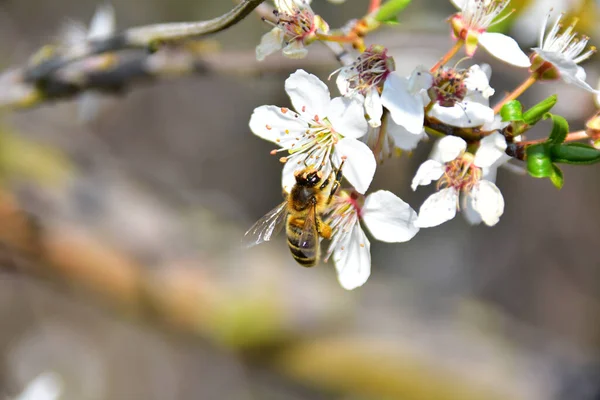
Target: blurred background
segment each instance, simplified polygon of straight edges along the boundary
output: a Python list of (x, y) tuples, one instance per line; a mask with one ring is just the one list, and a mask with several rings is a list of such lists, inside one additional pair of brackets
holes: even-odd
[[(37, 376), (50, 373), (62, 400), (143, 399), (249, 399), (554, 400), (600, 400), (600, 262), (598, 257), (600, 173), (597, 167), (564, 168), (565, 186), (560, 192), (547, 180), (537, 180), (504, 169), (497, 180), (506, 200), (506, 211), (496, 228), (471, 227), (460, 217), (435, 229), (424, 229), (410, 242), (403, 244), (372, 243), (372, 275), (365, 286), (349, 293), (338, 286), (332, 263), (303, 270), (290, 256), (283, 237), (247, 251), (239, 243), (246, 228), (281, 201), (280, 163), (268, 153), (273, 146), (252, 135), (247, 126), (253, 109), (264, 104), (289, 105), (283, 86), (284, 79), (299, 66), (325, 79), (338, 65), (325, 49), (315, 44), (304, 61), (290, 61), (274, 55), (259, 65), (254, 59), (254, 48), (269, 27), (254, 16), (211, 38), (219, 43), (223, 73), (182, 77), (136, 86), (121, 96), (103, 98), (96, 119), (83, 124), (78, 118), (78, 99), (1, 115), (0, 126), (0, 399), (16, 399)], [(98, 3), (93, 0), (1, 0), (0, 5), (0, 51), (3, 68), (21, 65), (40, 47), (55, 40), (68, 19), (88, 23)], [(454, 11), (451, 3), (438, 0), (415, 0), (402, 15), (400, 26), (384, 29), (367, 40), (389, 46), (400, 72), (407, 75), (416, 65), (432, 66), (452, 45), (445, 19)], [(226, 12), (233, 5), (230, 1), (148, 0), (113, 0), (119, 29), (158, 22), (208, 19)], [(527, 49), (535, 45), (544, 14), (552, 7), (581, 17), (579, 28), (598, 45), (597, 8), (592, 0), (517, 1), (512, 5), (520, 10), (502, 26)], [(426, 158), (432, 143), (424, 143), (412, 154), (384, 161), (371, 188), (392, 190), (416, 209), (430, 193), (426, 188), (413, 193), (408, 186), (418, 165)], [(555, 112), (569, 118), (572, 130), (581, 129), (595, 110), (592, 95), (560, 83), (533, 87), (520, 99), (528, 106), (556, 92), (560, 96)], [(335, 28), (365, 13), (367, 0), (349, 0), (342, 7), (315, 0), (312, 7)], [(501, 65), (480, 51), (475, 60), (492, 64), (496, 102), (525, 78), (527, 72)], [(599, 63), (594, 57), (586, 66), (589, 83), (596, 87)]]

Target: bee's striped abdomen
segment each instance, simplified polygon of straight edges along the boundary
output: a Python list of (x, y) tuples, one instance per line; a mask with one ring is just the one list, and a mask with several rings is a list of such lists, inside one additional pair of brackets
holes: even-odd
[(304, 219), (289, 218), (286, 229), (288, 246), (295, 260), (301, 265), (305, 267), (311, 267), (315, 265), (317, 261), (319, 253), (319, 238), (315, 228), (314, 234), (304, 235), (305, 239), (304, 243), (300, 243), (300, 240), (303, 235)]

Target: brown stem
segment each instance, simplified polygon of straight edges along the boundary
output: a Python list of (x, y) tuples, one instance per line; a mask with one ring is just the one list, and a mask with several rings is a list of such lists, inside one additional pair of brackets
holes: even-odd
[(512, 92), (510, 93), (499, 103), (493, 109), (495, 114), (499, 113), (502, 107), (507, 103), (517, 98), (521, 95), (530, 87), (537, 81), (538, 75), (536, 74), (532, 74), (520, 85)]
[(460, 39), (458, 40), (457, 40), (454, 46), (441, 58), (430, 70), (431, 73), (435, 73), (439, 68), (447, 63), (460, 49), (464, 44), (464, 40)]
[[(590, 138), (586, 130), (577, 131), (568, 133), (564, 141), (565, 142), (570, 142), (588, 139)], [(523, 141), (518, 143), (518, 147), (526, 147), (528, 146), (542, 143), (548, 140), (546, 137), (541, 139), (534, 140), (528, 141)]]

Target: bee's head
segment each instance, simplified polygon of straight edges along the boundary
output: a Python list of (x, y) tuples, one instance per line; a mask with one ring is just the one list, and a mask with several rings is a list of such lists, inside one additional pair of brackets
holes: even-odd
[(308, 187), (312, 187), (316, 186), (322, 181), (323, 173), (319, 170), (314, 169), (310, 168), (310, 169), (299, 170), (295, 174), (296, 183), (301, 186)]

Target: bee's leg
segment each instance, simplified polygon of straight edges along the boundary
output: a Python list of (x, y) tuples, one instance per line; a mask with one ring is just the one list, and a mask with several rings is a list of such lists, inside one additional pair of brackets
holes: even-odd
[(332, 234), (332, 228), (320, 218), (318, 218), (317, 221), (317, 226), (318, 232), (320, 235), (322, 237), (329, 240), (331, 238)]
[(340, 165), (335, 174), (335, 180), (330, 191), (330, 193), (327, 204), (329, 204), (331, 201), (333, 197), (339, 189), (341, 185), (341, 181), (343, 176), (342, 172), (342, 168), (344, 164), (345, 160), (346, 159), (342, 159), (342, 161)]

